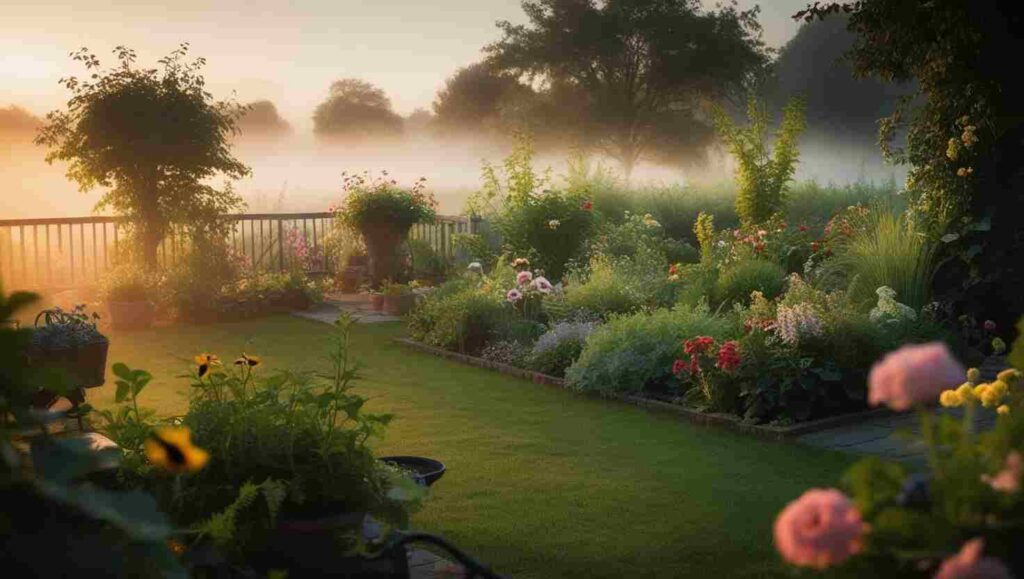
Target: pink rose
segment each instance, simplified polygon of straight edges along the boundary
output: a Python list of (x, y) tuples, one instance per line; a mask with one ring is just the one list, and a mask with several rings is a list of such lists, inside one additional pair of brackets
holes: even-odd
[(512, 289), (507, 292), (506, 297), (507, 301), (514, 303), (522, 299), (522, 293), (516, 289)]
[(1024, 474), (1024, 458), (1018, 451), (1011, 451), (1006, 457), (1003, 469), (993, 477), (988, 475), (982, 475), (981, 480), (997, 491), (1005, 493), (1015, 493), (1020, 490), (1022, 474)]
[(528, 284), (533, 278), (533, 274), (529, 271), (522, 271), (517, 274), (516, 281), (521, 286)]
[(774, 538), (776, 548), (785, 560), (794, 565), (822, 569), (840, 563), (861, 550), (862, 546), (861, 538), (867, 527), (851, 501), (839, 491), (834, 489), (809, 489), (798, 499), (788, 504), (780, 513), (774, 522)]
[(983, 539), (975, 538), (965, 543), (959, 553), (945, 560), (936, 575), (934, 579), (1011, 579), (1012, 576), (1006, 566), (998, 558), (981, 556), (984, 545)]
[(920, 345), (906, 345), (895, 351), (889, 353), (872, 367), (869, 377), (869, 404), (874, 405), (886, 404), (894, 410), (905, 411), (915, 404), (936, 400), (943, 390), (955, 387), (965, 379), (965, 369), (953, 356), (945, 344), (937, 342)]

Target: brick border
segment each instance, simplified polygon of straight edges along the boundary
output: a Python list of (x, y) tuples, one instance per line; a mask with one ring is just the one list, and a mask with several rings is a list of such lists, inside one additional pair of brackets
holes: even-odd
[[(805, 434), (894, 415), (892, 411), (882, 408), (847, 414), (785, 426), (758, 425), (746, 423), (738, 416), (721, 413), (705, 413), (679, 405), (634, 395), (608, 394), (583, 394), (590, 396), (617, 400), (650, 410), (672, 414), (697, 424), (724, 427), (737, 431), (777, 440), (792, 439)], [(563, 379), (524, 369), (438, 348), (407, 338), (393, 338), (394, 342), (435, 356), (525, 379), (536, 383), (570, 390)]]

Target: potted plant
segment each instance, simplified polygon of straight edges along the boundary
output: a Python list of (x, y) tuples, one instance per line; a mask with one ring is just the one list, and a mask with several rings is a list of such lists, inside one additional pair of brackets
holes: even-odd
[[(375, 458), (366, 442), (390, 421), (390, 415), (374, 415), (361, 411), (365, 399), (351, 392), (355, 372), (347, 352), (352, 318), (341, 319), (334, 337), (330, 378), (320, 378), (314, 372), (278, 372), (263, 377), (259, 357), (243, 354), (226, 370), (217, 357), (206, 353), (196, 357), (189, 410), (174, 430), (166, 431), (165, 445), (155, 445), (126, 437), (126, 465), (135, 465), (125, 478), (135, 478), (152, 489), (176, 525), (189, 529), (187, 547), (199, 560), (210, 548), (237, 565), (248, 566), (263, 574), (272, 569), (285, 569), (295, 576), (375, 576), (394, 576), (396, 567), (408, 568), (403, 550), (396, 550), (383, 560), (367, 561), (355, 552), (374, 549), (372, 528), (397, 529), (407, 525), (409, 511), (424, 494), (417, 484), (424, 476)], [(210, 459), (189, 478), (166, 477), (159, 464), (167, 461), (166, 444), (176, 445), (186, 463), (197, 447)], [(123, 403), (132, 416), (135, 371), (120, 367), (119, 375), (127, 376)], [(145, 455), (148, 461), (131, 461), (131, 455)]]
[(413, 224), (434, 220), (436, 203), (432, 196), (424, 191), (425, 179), (420, 179), (410, 189), (398, 188), (396, 181), (388, 179), (386, 171), (380, 178), (372, 178), (365, 173), (358, 175), (344, 175), (344, 189), (347, 195), (338, 213), (346, 226), (362, 235), (369, 259), (369, 273), (372, 286), (377, 288), (385, 279), (394, 279), (400, 274), (401, 264), (397, 249), (406, 239)]
[(97, 328), (98, 313), (87, 314), (84, 303), (75, 307), (69, 312), (58, 307), (40, 312), (36, 318), (31, 343), (27, 353), (32, 365), (36, 367), (59, 369), (67, 374), (69, 383), (78, 388), (88, 388), (100, 386), (105, 382), (105, 372), (109, 341)]
[(112, 326), (115, 330), (129, 330), (146, 329), (152, 325), (155, 313), (155, 305), (150, 298), (156, 283), (139, 268), (122, 268), (114, 271), (105, 278), (101, 291), (103, 301), (107, 304)]
[(383, 310), (386, 314), (393, 315), (404, 315), (410, 310), (415, 302), (415, 296), (408, 285), (399, 283), (388, 282), (386, 281), (382, 287), (383, 299)]

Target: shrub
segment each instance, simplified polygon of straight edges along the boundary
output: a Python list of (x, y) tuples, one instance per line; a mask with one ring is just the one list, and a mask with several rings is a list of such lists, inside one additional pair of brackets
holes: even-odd
[(649, 314), (641, 313), (613, 318), (591, 334), (579, 358), (566, 372), (567, 384), (578, 390), (600, 392), (638, 392), (648, 388), (664, 387), (673, 381), (672, 366), (682, 341), (693, 336), (704, 335), (721, 339), (733, 337), (740, 332), (734, 319), (726, 316), (713, 315), (705, 308), (678, 307), (672, 310), (659, 310)]
[(663, 307), (672, 305), (676, 298), (676, 285), (668, 280), (668, 266), (661, 253), (648, 249), (642, 249), (632, 257), (609, 258), (599, 255), (591, 259), (588, 271), (576, 271), (568, 278), (565, 293), (565, 304), (570, 312), (584, 313), (603, 318), (616, 314), (631, 313), (645, 307)]
[(512, 340), (500, 340), (486, 346), (481, 352), (480, 356), (489, 361), (517, 367), (525, 367), (529, 354), (529, 349), (518, 341)]
[(781, 294), (785, 287), (786, 272), (783, 268), (772, 262), (760, 259), (748, 259), (733, 264), (723, 269), (716, 283), (714, 293), (715, 301), (719, 303), (734, 303), (749, 304), (751, 293), (758, 290), (767, 298), (771, 299)]
[(447, 276), (452, 270), (452, 264), (448, 259), (436, 251), (430, 243), (417, 239), (409, 239), (407, 243), (411, 264), (412, 278), (420, 280), (440, 280)]
[(346, 197), (336, 213), (343, 223), (354, 231), (361, 231), (366, 225), (386, 224), (406, 232), (413, 224), (434, 221), (436, 202), (431, 194), (425, 192), (425, 178), (419, 180), (409, 189), (398, 187), (395, 181), (388, 178), (387, 172), (383, 172), (380, 178), (371, 178), (368, 172), (355, 175), (343, 174)]
[(446, 284), (416, 307), (410, 316), (410, 331), (413, 338), (433, 346), (473, 355), (479, 354), (485, 346), (508, 325), (511, 313), (504, 300), (477, 287), (456, 282), (452, 285)]
[(160, 281), (159, 276), (148, 274), (143, 268), (131, 265), (121, 265), (112, 269), (102, 278), (99, 289), (99, 300), (106, 302), (135, 302), (155, 300), (158, 296)]
[(574, 363), (581, 353), (585, 345), (587, 339), (598, 325), (592, 321), (563, 321), (555, 324), (537, 340), (532, 349), (529, 360), (529, 366), (539, 372), (555, 376), (564, 376), (565, 370)]

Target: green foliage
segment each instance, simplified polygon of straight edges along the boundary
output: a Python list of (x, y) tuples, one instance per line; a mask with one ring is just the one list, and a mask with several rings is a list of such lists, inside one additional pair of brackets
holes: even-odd
[(462, 131), (479, 135), (481, 131), (494, 132), (510, 129), (515, 120), (510, 114), (515, 106), (531, 96), (533, 92), (529, 87), (510, 75), (497, 73), (484, 63), (476, 63), (459, 69), (447, 80), (443, 88), (438, 92), (433, 104), (433, 109), (438, 125), (446, 131)]
[(848, 280), (857, 279), (856, 298), (873, 302), (876, 288), (887, 286), (894, 289), (902, 302), (919, 311), (929, 300), (935, 264), (935, 246), (904, 217), (883, 209), (876, 209), (864, 222), (864, 227), (855, 229), (852, 235), (835, 243), (836, 263), (845, 271)]
[(544, 374), (557, 377), (563, 377), (565, 372), (579, 357), (586, 345), (582, 340), (568, 339), (559, 342), (556, 346), (538, 352), (534, 352), (530, 355), (528, 364), (531, 369)]
[(457, 280), (442, 285), (437, 292), (429, 296), (409, 314), (410, 332), (413, 338), (431, 345), (464, 353), (478, 354), (509, 321), (511, 313), (501, 297), (492, 293), (483, 291), (475, 285)]
[(350, 175), (343, 173), (345, 198), (340, 208), (335, 211), (340, 221), (353, 230), (362, 232), (368, 227), (389, 226), (404, 233), (414, 224), (432, 222), (436, 214), (436, 202), (431, 194), (425, 191), (425, 179), (421, 178), (409, 189), (398, 187), (396, 181), (389, 179), (386, 172), (375, 178), (366, 173)]
[(144, 268), (131, 264), (122, 264), (113, 268), (106, 273), (101, 281), (99, 291), (99, 300), (109, 303), (154, 301), (158, 296), (161, 277), (148, 273)]
[(694, 234), (698, 241), (700, 249), (701, 262), (705, 264), (710, 264), (713, 258), (715, 237), (714, 222), (714, 216), (706, 213), (700, 212), (694, 225)]
[(754, 228), (785, 209), (787, 185), (794, 174), (799, 153), (797, 141), (805, 126), (802, 100), (792, 99), (784, 109), (782, 122), (774, 137), (773, 149), (770, 153), (765, 140), (769, 125), (767, 107), (750, 95), (747, 112), (749, 127), (738, 127), (720, 107), (715, 109), (715, 123), (720, 136), (728, 146), (737, 163), (737, 178), (739, 186), (736, 209), (744, 228)]
[(148, 408), (140, 407), (138, 401), (139, 395), (152, 379), (152, 375), (143, 370), (131, 369), (122, 363), (115, 363), (111, 369), (116, 377), (115, 405), (114, 409), (98, 409), (94, 411), (98, 419), (94, 423), (95, 428), (117, 444), (124, 456), (124, 463), (128, 470), (142, 468), (145, 460), (143, 452), (145, 440), (149, 437), (157, 423), (155, 412)]
[(35, 319), (35, 327), (32, 333), (32, 345), (46, 350), (66, 348), (109, 341), (97, 328), (98, 314), (94, 312), (91, 315), (87, 313), (85, 304), (78, 304), (70, 312), (57, 307), (39, 312)]
[(406, 242), (411, 263), (411, 274), (413, 279), (420, 280), (440, 281), (449, 275), (452, 270), (452, 264), (450, 260), (435, 250), (431, 244), (425, 241), (417, 239), (411, 239)]
[(704, 335), (722, 339), (734, 336), (737, 332), (735, 321), (727, 317), (713, 315), (705, 308), (690, 308), (680, 307), (673, 310), (659, 310), (649, 314), (639, 313), (612, 319), (591, 334), (578, 360), (566, 371), (566, 379), (571, 387), (583, 391), (636, 393), (648, 388), (662, 388), (674, 380), (671, 369), (682, 341), (693, 336)]
[(661, 2), (644, 4), (583, 2), (566, 3), (555, 0), (529, 0), (523, 4), (528, 24), (499, 23), (504, 38), (486, 48), (490, 66), (515, 77), (545, 78), (547, 87), (545, 95), (563, 115), (553, 115), (551, 124), (574, 136), (593, 141), (622, 164), (626, 178), (643, 153), (675, 158), (695, 154), (706, 144), (710, 131), (693, 113), (692, 103), (698, 96), (698, 86), (717, 94), (732, 92), (767, 62), (755, 10), (740, 12), (732, 5), (708, 12), (688, 2)]
[(675, 285), (667, 279), (667, 264), (664, 256), (656, 251), (641, 246), (632, 256), (608, 257), (599, 252), (591, 260), (587, 269), (575, 272), (568, 277), (563, 302), (568, 311), (604, 318), (612, 315), (631, 313), (644, 308), (667, 307), (675, 302)]
[(730, 265), (722, 269), (715, 286), (714, 297), (716, 303), (731, 303), (748, 304), (752, 292), (759, 291), (767, 298), (773, 298), (781, 294), (785, 288), (786, 282), (786, 272), (782, 267), (770, 261), (759, 259), (746, 259)]
[(341, 138), (356, 139), (377, 136), (393, 135), (401, 132), (403, 125), (402, 118), (392, 111), (391, 102), (382, 90), (363, 80), (354, 78), (349, 78), (332, 82), (327, 99), (315, 109), (313, 117), (315, 134), (319, 137), (333, 139)]
[(228, 185), (218, 190), (207, 182), (218, 173), (235, 180), (250, 174), (249, 169), (231, 155), (229, 139), (235, 131), (235, 121), (245, 110), (234, 102), (213, 101), (199, 72), (205, 61), (202, 57), (190, 63), (183, 62), (189, 47), (186, 43), (158, 62), (164, 70), (135, 68), (136, 52), (120, 46), (114, 50), (120, 65), (101, 72), (99, 60), (85, 48), (72, 54), (73, 59), (84, 64), (91, 79), (63, 78), (60, 83), (73, 93), (64, 111), (51, 111), (35, 142), (51, 148), (46, 160), (68, 162), (67, 176), (85, 192), (97, 186), (107, 188), (96, 209), (108, 208), (127, 217), (146, 267), (155, 269), (157, 247), (173, 222), (191, 237), (200, 238), (224, 233), (226, 224), (221, 215), (240, 209), (242, 200)]
[[(391, 492), (397, 483), (391, 472), (375, 460), (366, 442), (388, 423), (392, 416), (365, 413), (366, 399), (352, 392), (353, 382), (361, 376), (350, 356), (351, 318), (341, 317), (331, 341), (331, 372), (319, 378), (311, 371), (280, 371), (263, 377), (256, 357), (242, 356), (230, 372), (215, 367), (205, 375), (192, 374), (193, 395), (182, 423), (190, 429), (195, 444), (207, 450), (213, 457), (205, 469), (176, 483), (166, 505), (177, 523), (193, 526), (217, 541), (229, 542), (232, 552), (242, 555), (266, 548), (278, 515), (292, 519), (317, 518), (327, 508), (340, 513), (369, 513), (390, 524), (404, 525), (409, 502)], [(252, 509), (258, 491), (264, 495), (266, 508)], [(166, 479), (153, 478), (150, 484), (165, 485)]]

